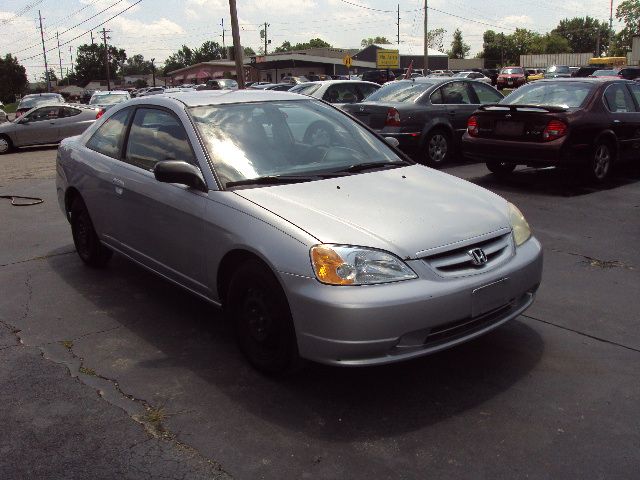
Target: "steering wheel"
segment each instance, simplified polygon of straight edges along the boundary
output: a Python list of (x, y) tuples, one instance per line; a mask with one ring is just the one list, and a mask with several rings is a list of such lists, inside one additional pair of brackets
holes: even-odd
[(314, 147), (329, 147), (333, 145), (338, 137), (334, 127), (329, 122), (322, 120), (318, 120), (311, 123), (306, 130), (303, 137), (303, 142), (311, 145)]

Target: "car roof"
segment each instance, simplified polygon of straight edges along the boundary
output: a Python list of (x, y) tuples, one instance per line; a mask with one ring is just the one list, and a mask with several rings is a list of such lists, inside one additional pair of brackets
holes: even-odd
[(109, 91), (95, 91), (94, 95), (98, 95), (117, 94), (128, 94), (129, 92), (125, 90), (113, 90)]
[(42, 93), (30, 94), (24, 95), (21, 99), (21, 100), (26, 98), (33, 97), (57, 97), (61, 94), (49, 92), (51, 93)]
[[(219, 90), (192, 92), (182, 92), (170, 93), (161, 95), (162, 97), (169, 98), (179, 101), (189, 107), (211, 105), (219, 105), (239, 103), (270, 101), (288, 101), (306, 99), (310, 98), (285, 91), (264, 91), (260, 89), (248, 89), (246, 90)], [(139, 100), (135, 99), (131, 102), (138, 103), (143, 103), (145, 100), (145, 96)]]

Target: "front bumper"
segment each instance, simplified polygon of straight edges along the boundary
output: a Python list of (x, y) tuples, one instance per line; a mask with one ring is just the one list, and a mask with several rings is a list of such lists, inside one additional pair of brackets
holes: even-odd
[[(391, 363), (430, 354), (456, 345), (481, 335), (516, 317), (530, 306), (541, 279), (542, 267), (542, 250), (538, 241), (532, 237), (504, 264), (486, 273), (457, 278), (439, 279), (423, 260), (413, 260), (407, 263), (418, 273), (419, 279), (389, 284), (355, 287), (339, 287), (323, 285), (314, 279), (290, 275), (282, 275), (296, 328), (299, 351), (302, 357), (323, 363), (350, 366), (362, 366)], [(502, 281), (499, 295), (505, 302), (489, 311), (475, 317), (470, 316), (474, 306), (474, 291)]]

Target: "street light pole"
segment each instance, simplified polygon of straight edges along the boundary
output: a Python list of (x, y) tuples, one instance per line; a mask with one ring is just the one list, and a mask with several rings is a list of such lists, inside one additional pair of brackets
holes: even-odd
[(423, 74), (427, 74), (429, 60), (428, 55), (428, 0), (425, 0), (424, 5), (424, 57)]
[[(238, 86), (242, 90), (245, 86), (243, 59), (243, 52), (240, 40), (239, 26), (237, 13), (236, 0), (229, 0), (230, 11), (232, 27), (232, 32), (234, 53)], [(265, 38), (266, 36), (266, 30), (265, 32)], [(266, 53), (266, 47), (265, 49), (265, 55)]]
[(152, 70), (152, 72), (153, 86), (156, 87), (155, 67), (154, 61), (155, 63), (155, 58), (151, 58)]
[(49, 72), (46, 54), (46, 51), (43, 30), (42, 23), (42, 19), (40, 9), (39, 11), (39, 19), (40, 29), (42, 44), (44, 60), (45, 68), (45, 77), (47, 92), (51, 91)]

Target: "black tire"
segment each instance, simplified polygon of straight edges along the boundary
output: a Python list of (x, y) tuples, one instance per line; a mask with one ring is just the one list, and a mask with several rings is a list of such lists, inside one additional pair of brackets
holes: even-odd
[(13, 149), (13, 145), (10, 138), (8, 136), (4, 135), (0, 135), (0, 155), (6, 154), (11, 152)]
[(427, 165), (434, 167), (439, 167), (445, 165), (450, 160), (452, 152), (452, 143), (450, 134), (444, 130), (440, 129), (436, 129), (427, 133), (423, 148), (423, 157)]
[(295, 331), (289, 306), (283, 290), (271, 271), (260, 261), (251, 259), (241, 264), (231, 279), (226, 305), (226, 309), (233, 321), (239, 347), (248, 360), (257, 370), (270, 375), (282, 375), (299, 369), (302, 364), (298, 352)]
[(607, 180), (613, 167), (615, 152), (611, 142), (605, 140), (603, 141), (598, 141), (595, 145), (588, 163), (586, 173), (589, 180), (595, 183), (602, 183)]
[(515, 170), (516, 166), (515, 164), (511, 164), (503, 162), (494, 161), (490, 162), (486, 162), (487, 168), (494, 174), (500, 176), (507, 176), (511, 174)]
[(79, 197), (73, 200), (71, 208), (71, 222), (72, 234), (77, 253), (85, 264), (95, 268), (103, 268), (108, 262), (114, 252), (101, 243), (96, 233), (88, 211), (83, 200)]

